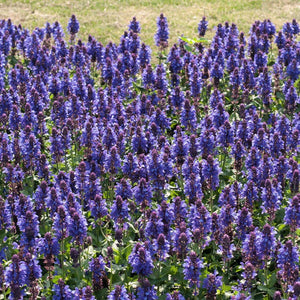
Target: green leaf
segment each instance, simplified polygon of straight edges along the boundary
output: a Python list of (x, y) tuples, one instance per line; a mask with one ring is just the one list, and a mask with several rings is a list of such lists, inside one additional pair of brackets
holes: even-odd
[(123, 250), (124, 251), (122, 251), (125, 256), (126, 260), (128, 260), (128, 258), (132, 251), (132, 245), (130, 245), (126, 246)]
[(193, 48), (189, 45), (184, 45), (184, 47), (187, 51), (192, 52), (193, 50)]
[(222, 287), (222, 291), (226, 292), (231, 291), (232, 287), (223, 283)]
[(259, 285), (258, 288), (261, 292), (262, 291), (268, 292), (270, 290), (267, 286)]
[(148, 90), (146, 89), (142, 86), (133, 81), (133, 83), (132, 81), (133, 85), (136, 90), (140, 90), (141, 92), (145, 92)]
[(129, 222), (127, 223), (130, 228), (135, 232), (133, 233), (138, 233), (139, 232), (138, 229), (131, 223)]
[(5, 229), (1, 229), (0, 232), (0, 240), (2, 244), (4, 238), (6, 234), (6, 230)]
[(278, 231), (284, 230), (283, 229), (287, 226), (285, 224), (279, 224), (277, 227)]
[(270, 278), (269, 281), (269, 286), (270, 288), (274, 286), (277, 281), (276, 275), (275, 271), (274, 273), (272, 273)]
[(172, 275), (176, 275), (178, 271), (178, 267), (177, 267), (173, 265), (172, 264), (169, 270), (171, 274)]
[(210, 40), (207, 39), (202, 37), (198, 38), (190, 38), (181, 36), (178, 38), (185, 42), (189, 44), (194, 45), (196, 43), (210, 43)]

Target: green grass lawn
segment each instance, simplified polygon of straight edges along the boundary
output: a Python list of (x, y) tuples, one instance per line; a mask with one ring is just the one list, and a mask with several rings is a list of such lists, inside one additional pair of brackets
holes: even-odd
[(144, 42), (153, 47), (154, 43), (153, 36), (156, 30), (156, 19), (162, 11), (169, 21), (170, 37), (170, 44), (176, 42), (179, 36), (196, 37), (199, 20), (205, 15), (209, 23), (208, 36), (213, 36), (215, 25), (227, 21), (236, 23), (239, 29), (247, 34), (252, 23), (256, 20), (270, 19), (280, 29), (284, 23), (296, 18), (300, 22), (300, 0), (175, 0), (62, 0), (52, 0), (48, 1), (32, 0), (0, 0), (0, 18), (5, 19), (11, 18), (14, 24), (21, 24), (31, 30), (44, 25), (47, 21), (51, 23), (58, 20), (65, 28), (72, 13), (76, 15), (81, 25), (79, 37), (85, 41), (90, 33), (103, 43), (111, 41), (118, 43), (120, 38), (133, 16), (136, 16), (142, 27), (141, 37)]

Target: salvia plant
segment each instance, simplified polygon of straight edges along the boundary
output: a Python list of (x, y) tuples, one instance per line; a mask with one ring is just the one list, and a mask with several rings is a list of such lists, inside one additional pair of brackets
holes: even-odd
[(210, 42), (205, 36), (209, 23), (205, 16), (199, 21), (198, 30), (199, 36), (195, 38), (180, 37), (176, 45), (169, 45), (168, 18), (162, 13), (157, 20), (157, 31), (154, 36), (157, 48), (151, 50), (140, 38), (141, 26), (135, 16), (117, 44), (111, 42), (105, 45), (90, 35), (85, 43), (78, 38), (80, 26), (75, 14), (70, 18), (66, 34), (58, 22), (30, 31), (7, 20), (0, 22), (0, 299), (165, 299), (172, 300), (195, 299), (300, 299), (299, 254), (300, 230), (299, 152), (300, 110), (300, 27), (296, 19), (276, 29), (271, 20), (255, 21), (247, 35), (239, 31), (237, 25), (226, 22), (218, 25)]

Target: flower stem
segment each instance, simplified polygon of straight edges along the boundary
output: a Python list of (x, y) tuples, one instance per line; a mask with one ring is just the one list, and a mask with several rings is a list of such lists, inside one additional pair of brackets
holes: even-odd
[(64, 239), (62, 239), (61, 244), (61, 256), (60, 263), (62, 271), (62, 275), (63, 279), (65, 277), (64, 270)]
[(213, 212), (213, 191), (214, 190), (210, 189), (210, 197), (209, 195), (210, 199), (210, 210), (212, 214)]
[[(264, 272), (265, 280), (265, 285), (267, 288), (269, 284), (268, 279), (268, 273), (267, 264), (267, 260), (265, 260)], [(268, 300), (270, 298), (268, 294), (267, 297)]]

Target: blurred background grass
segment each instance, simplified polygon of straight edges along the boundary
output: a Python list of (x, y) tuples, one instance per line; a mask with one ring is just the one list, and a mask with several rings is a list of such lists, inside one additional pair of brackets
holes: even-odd
[(170, 32), (170, 45), (176, 42), (180, 35), (193, 38), (198, 34), (197, 27), (200, 20), (205, 15), (209, 23), (208, 37), (212, 37), (214, 33), (214, 27), (218, 24), (226, 21), (236, 23), (240, 31), (244, 31), (247, 35), (251, 26), (255, 20), (269, 19), (276, 25), (276, 29), (280, 29), (285, 22), (291, 22), (294, 17), (300, 23), (300, 0), (294, 0), (150, 0), (53, 0), (47, 1), (35, 0), (0, 0), (0, 19), (6, 19), (10, 18), (14, 24), (22, 26), (32, 30), (36, 27), (43, 27), (46, 22), (52, 23), (56, 21), (60, 21), (65, 31), (70, 15), (75, 14), (80, 23), (79, 38), (86, 42), (89, 34), (95, 37), (104, 44), (110, 41), (117, 43), (134, 15), (140, 23), (142, 28), (141, 39), (153, 48), (155, 43), (153, 37), (156, 31), (156, 19), (162, 11), (167, 18)]

